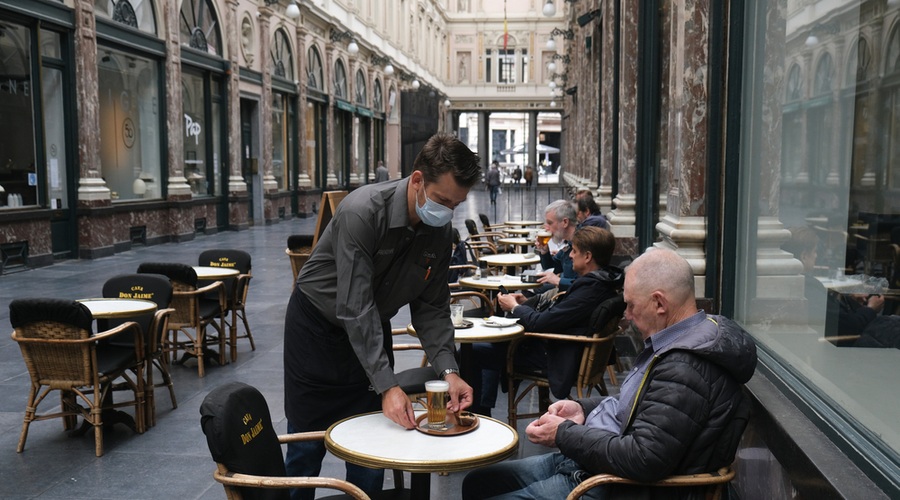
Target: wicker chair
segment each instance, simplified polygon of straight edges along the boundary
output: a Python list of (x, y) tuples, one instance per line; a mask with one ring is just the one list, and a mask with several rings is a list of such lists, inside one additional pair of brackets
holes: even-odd
[[(204, 360), (207, 354), (207, 346), (209, 341), (217, 342), (219, 350), (216, 359), (220, 365), (225, 365), (225, 319), (226, 299), (223, 281), (216, 281), (198, 289), (198, 278), (193, 268), (183, 264), (161, 263), (142, 263), (138, 269), (138, 273), (162, 274), (170, 279), (173, 287), (173, 297), (171, 305), (175, 310), (169, 317), (162, 347), (165, 356), (171, 354), (173, 362), (177, 360), (177, 352), (183, 351), (184, 357), (193, 356), (197, 358), (199, 377), (205, 376)], [(212, 326), (217, 332), (217, 337), (208, 337), (207, 326)], [(216, 294), (216, 300), (205, 299), (205, 295), (212, 292)]]
[[(199, 266), (226, 267), (236, 269), (240, 273), (237, 277), (224, 280), (226, 295), (226, 315), (231, 312), (231, 321), (226, 320), (230, 328), (229, 340), (230, 346), (231, 361), (237, 361), (237, 340), (244, 338), (249, 339), (251, 350), (255, 350), (255, 344), (246, 315), (246, 305), (250, 281), (252, 277), (251, 255), (243, 250), (225, 249), (214, 249), (201, 252), (199, 259)], [(245, 331), (244, 335), (238, 335), (237, 330), (238, 318), (242, 321)]]
[(292, 235), (288, 237), (285, 253), (289, 256), (291, 264), (293, 275), (292, 289), (296, 281), (301, 269), (310, 256), (312, 251), (313, 235)]
[(605, 485), (634, 485), (652, 487), (691, 487), (706, 486), (704, 499), (711, 500), (717, 500), (721, 498), (725, 485), (734, 478), (736, 472), (730, 467), (725, 467), (711, 473), (684, 475), (673, 475), (652, 483), (642, 483), (610, 474), (599, 474), (592, 476), (581, 483), (567, 496), (567, 500), (575, 500), (580, 498), (588, 491), (598, 486)]
[[(136, 431), (143, 433), (144, 397), (143, 377), (140, 369), (133, 378), (129, 373), (143, 362), (143, 340), (141, 330), (137, 322), (128, 322), (92, 336), (93, 317), (86, 306), (75, 301), (33, 298), (13, 300), (10, 306), (10, 320), (13, 327), (12, 339), (18, 343), (31, 379), (31, 385), (22, 429), (17, 449), (20, 454), (24, 449), (30, 424), (34, 421), (62, 417), (66, 431), (73, 428), (79, 416), (94, 428), (95, 452), (98, 457), (103, 455), (103, 409), (134, 406)], [(98, 342), (107, 341), (124, 332), (131, 332), (135, 339), (130, 350), (121, 350), (106, 357), (98, 354)], [(133, 400), (113, 404), (109, 397), (113, 382), (122, 379), (133, 393)], [(50, 392), (59, 390), (61, 394), (61, 408), (58, 412), (38, 414), (37, 408)]]
[[(597, 388), (602, 395), (609, 394), (603, 379), (614, 346), (613, 342), (625, 309), (625, 302), (620, 294), (599, 304), (592, 313), (590, 323), (595, 333), (589, 337), (556, 333), (544, 333), (526, 332), (524, 336), (511, 341), (508, 353), (507, 363), (509, 408), (508, 409), (508, 421), (514, 428), (518, 419), (537, 417), (546, 412), (549, 401), (549, 388), (551, 383), (545, 371), (536, 372), (522, 369), (515, 364), (517, 347), (526, 339), (542, 339), (548, 341), (573, 343), (583, 346), (575, 387), (578, 398), (589, 396), (593, 389)], [(521, 414), (517, 411), (518, 405), (533, 388), (539, 388), (539, 409), (537, 413)], [(529, 383), (518, 395), (517, 388), (523, 380)]]
[[(172, 299), (173, 289), (170, 281), (165, 275), (147, 274), (122, 274), (109, 279), (103, 284), (102, 297), (117, 298), (138, 298), (155, 302), (158, 310), (153, 314), (148, 314), (134, 318), (141, 326), (144, 333), (144, 350), (146, 370), (145, 381), (145, 397), (146, 425), (150, 427), (155, 425), (155, 387), (167, 387), (173, 409), (178, 407), (172, 379), (169, 372), (167, 356), (163, 353), (162, 345), (167, 331), (169, 315), (176, 310), (169, 308)], [(122, 324), (122, 320), (108, 320), (97, 320), (100, 327), (105, 329)], [(154, 381), (154, 369), (160, 372), (162, 380), (158, 385)], [(110, 342), (112, 345), (118, 343), (118, 339)]]
[(254, 499), (258, 498), (289, 499), (289, 488), (327, 488), (339, 490), (356, 499), (369, 499), (367, 495), (355, 485), (340, 479), (321, 477), (287, 477), (280, 444), (303, 441), (320, 441), (324, 439), (325, 431), (298, 433), (280, 436), (275, 433), (266, 400), (258, 390), (241, 382), (230, 382), (214, 389), (205, 397), (200, 409), (202, 430), (206, 436), (209, 450), (218, 468), (214, 474), (215, 480), (222, 484), (229, 500)]
[(482, 224), (484, 232), (497, 231), (503, 231), (507, 226), (503, 224), (493, 224), (495, 225), (490, 224), (489, 219), (487, 215), (483, 213), (479, 213), (478, 216)]

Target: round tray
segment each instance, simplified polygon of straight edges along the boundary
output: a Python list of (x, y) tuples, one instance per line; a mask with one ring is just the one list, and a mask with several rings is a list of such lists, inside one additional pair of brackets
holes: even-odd
[(456, 329), (468, 329), (473, 327), (474, 323), (471, 321), (467, 320), (463, 320), (463, 322), (458, 326), (454, 325), (455, 330)]
[(438, 430), (427, 427), (427, 412), (416, 418), (416, 430), (426, 434), (438, 436), (451, 436), (464, 434), (474, 430), (480, 425), (480, 420), (477, 415), (474, 415), (475, 421), (471, 426), (461, 426), (456, 423), (456, 418), (455, 414), (448, 412), (448, 416), (445, 430)]

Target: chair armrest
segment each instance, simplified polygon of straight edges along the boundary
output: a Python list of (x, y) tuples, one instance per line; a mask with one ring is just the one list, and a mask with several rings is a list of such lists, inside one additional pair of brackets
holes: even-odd
[(731, 467), (724, 467), (713, 473), (708, 473), (685, 475), (676, 475), (667, 477), (657, 482), (645, 483), (624, 478), (610, 474), (599, 474), (592, 476), (581, 483), (567, 496), (567, 500), (574, 500), (579, 498), (586, 492), (594, 487), (606, 484), (622, 484), (641, 485), (657, 487), (678, 487), (712, 485), (723, 484), (731, 481), (736, 474)]
[(306, 432), (299, 432), (295, 433), (278, 435), (279, 443), (284, 444), (294, 442), (324, 441), (326, 431), (308, 431)]
[(207, 285), (192, 291), (186, 292), (182, 292), (180, 293), (199, 294), (204, 294), (213, 291), (217, 288), (221, 288), (224, 293), (224, 285), (223, 281), (217, 280)]
[(334, 478), (316, 477), (283, 477), (250, 475), (218, 470), (214, 474), (214, 479), (224, 485), (235, 487), (266, 488), (274, 489), (297, 488), (326, 488), (338, 490), (358, 500), (369, 500), (370, 498), (365, 492), (353, 484), (346, 481)]
[(585, 344), (610, 342), (614, 339), (614, 335), (603, 337), (594, 338), (581, 335), (573, 335), (553, 333), (529, 332), (525, 332), (523, 336), (531, 338), (537, 338), (549, 340), (553, 340), (582, 343)]

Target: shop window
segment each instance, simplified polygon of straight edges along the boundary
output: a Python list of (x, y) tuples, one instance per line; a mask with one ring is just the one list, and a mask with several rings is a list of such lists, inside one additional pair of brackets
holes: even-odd
[(180, 39), (181, 43), (190, 47), (208, 54), (223, 55), (221, 37), (219, 29), (220, 24), (216, 17), (215, 5), (209, 0), (183, 0), (180, 15)]
[(355, 86), (355, 102), (360, 105), (364, 106), (368, 106), (367, 89), (367, 85), (365, 76), (362, 70), (358, 70), (356, 75)]
[(374, 111), (380, 112), (384, 112), (383, 94), (382, 87), (380, 81), (376, 79), (374, 83), (373, 94), (373, 107)]
[(293, 58), (289, 40), (284, 30), (279, 29), (274, 35), (270, 56), (270, 74), (277, 77), (293, 82), (294, 78)]
[(100, 47), (98, 64), (101, 147), (100, 151), (101, 173), (111, 193), (112, 200), (123, 200), (157, 198), (162, 196), (161, 160), (160, 156), (159, 75), (158, 62), (111, 48)]
[(323, 68), (320, 56), (318, 50), (314, 47), (310, 47), (307, 56), (307, 84), (309, 88), (322, 92), (324, 92), (324, 85)]
[(272, 105), (272, 145), (273, 149), (272, 166), (273, 174), (276, 180), (279, 190), (285, 190), (287, 187), (286, 180), (289, 178), (287, 142), (289, 121), (287, 111), (288, 97), (284, 94), (274, 91)]
[(343, 99), (348, 99), (347, 78), (345, 67), (342, 61), (339, 59), (335, 61), (334, 70), (334, 91), (335, 97)]
[[(129, 26), (154, 35), (157, 33), (154, 11), (154, 4), (153, 0), (94, 0), (94, 10), (97, 16), (109, 19), (116, 22)], [(187, 3), (191, 0), (184, 0)]]
[(0, 81), (0, 115), (6, 118), (0, 120), (0, 137), (4, 139), (3, 149), (0, 153), (0, 184), (3, 188), (0, 192), (0, 206), (13, 208), (37, 204), (37, 172), (35, 166), (35, 132), (33, 111), (34, 97), (34, 84), (31, 67), (32, 56), (31, 51), (32, 34), (26, 27), (4, 22), (0, 28), (0, 73), (4, 77)]

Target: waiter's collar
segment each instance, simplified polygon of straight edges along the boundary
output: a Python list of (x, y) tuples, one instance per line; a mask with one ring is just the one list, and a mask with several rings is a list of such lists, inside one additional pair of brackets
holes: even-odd
[(409, 217), (407, 191), (410, 178), (407, 177), (400, 180), (395, 188), (390, 215), (389, 228), (392, 229), (407, 227), (411, 228), (418, 232), (430, 232), (434, 229), (421, 222), (415, 228), (411, 225)]

